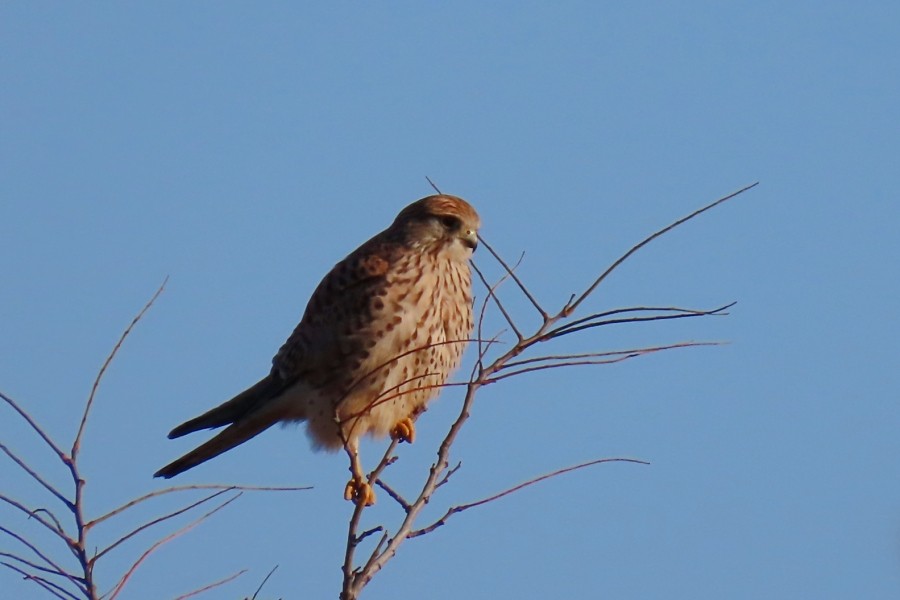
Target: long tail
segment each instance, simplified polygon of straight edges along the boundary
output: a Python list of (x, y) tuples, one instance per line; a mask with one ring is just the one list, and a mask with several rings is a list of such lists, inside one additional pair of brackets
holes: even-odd
[(252, 418), (230, 426), (205, 443), (164, 467), (155, 473), (153, 477), (171, 478), (243, 443), (269, 428), (278, 421), (277, 416), (264, 414), (259, 416), (254, 415)]
[(171, 478), (243, 443), (259, 434), (279, 421), (281, 414), (274, 407), (271, 401), (277, 394), (273, 388), (279, 387), (267, 376), (250, 388), (219, 406), (174, 428), (169, 434), (168, 438), (176, 438), (198, 430), (229, 426), (214, 437), (156, 472), (153, 477)]

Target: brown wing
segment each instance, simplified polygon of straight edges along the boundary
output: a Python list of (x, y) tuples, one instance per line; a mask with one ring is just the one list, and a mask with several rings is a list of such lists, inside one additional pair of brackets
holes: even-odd
[(310, 299), (300, 322), (273, 359), (272, 375), (288, 383), (302, 377), (313, 385), (320, 386), (335, 383), (334, 378), (348, 375), (353, 372), (353, 365), (347, 365), (361, 349), (360, 332), (365, 331), (373, 318), (373, 307), (386, 292), (386, 275), (401, 251), (399, 244), (388, 240), (383, 233), (370, 240), (338, 264), (323, 278)]
[(155, 475), (170, 478), (241, 444), (271, 426), (282, 418), (282, 409), (275, 400), (301, 376), (313, 387), (345, 383), (353, 377), (355, 358), (365, 345), (359, 334), (372, 319), (372, 304), (384, 288), (385, 276), (397, 251), (396, 245), (382, 241), (376, 236), (334, 267), (318, 286), (308, 304), (300, 323), (273, 359), (273, 369), (267, 377), (227, 402), (177, 427), (168, 435), (172, 439), (198, 430), (228, 426), (209, 441), (159, 470)]

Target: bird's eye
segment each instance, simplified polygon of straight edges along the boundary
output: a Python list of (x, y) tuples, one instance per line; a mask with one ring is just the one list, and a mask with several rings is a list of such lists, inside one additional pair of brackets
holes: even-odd
[(447, 215), (440, 217), (440, 221), (443, 226), (449, 230), (454, 230), (458, 228), (460, 224), (460, 220), (456, 217)]

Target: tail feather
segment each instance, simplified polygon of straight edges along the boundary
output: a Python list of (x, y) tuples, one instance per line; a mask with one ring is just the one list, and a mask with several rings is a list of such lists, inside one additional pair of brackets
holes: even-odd
[(168, 438), (176, 438), (198, 430), (229, 426), (214, 437), (156, 472), (153, 477), (171, 478), (247, 441), (267, 429), (280, 420), (284, 412), (283, 407), (277, 400), (284, 387), (281, 383), (268, 376), (253, 386), (217, 407), (174, 428), (169, 434)]
[(162, 477), (168, 479), (211, 459), (247, 441), (273, 425), (279, 420), (277, 414), (272, 412), (264, 412), (254, 415), (250, 418), (231, 425), (203, 444), (154, 473), (154, 477)]
[(231, 399), (199, 416), (189, 420), (174, 428), (168, 435), (168, 439), (174, 439), (199, 430), (216, 428), (235, 423), (250, 412), (263, 401), (274, 396), (274, 383), (269, 375), (243, 392)]

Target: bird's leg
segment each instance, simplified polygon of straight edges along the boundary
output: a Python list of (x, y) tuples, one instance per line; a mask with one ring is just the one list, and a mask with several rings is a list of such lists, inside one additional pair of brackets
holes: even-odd
[(413, 443), (415, 439), (415, 429), (414, 422), (410, 416), (398, 421), (390, 433), (392, 438), (402, 442)]
[(358, 450), (358, 443), (355, 439), (345, 443), (345, 448), (350, 458), (350, 466), (351, 478), (345, 486), (344, 496), (346, 500), (350, 500), (359, 505), (370, 506), (375, 504), (376, 499), (375, 494), (364, 473)]

